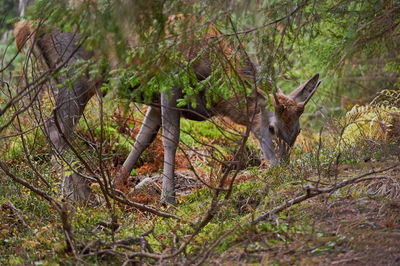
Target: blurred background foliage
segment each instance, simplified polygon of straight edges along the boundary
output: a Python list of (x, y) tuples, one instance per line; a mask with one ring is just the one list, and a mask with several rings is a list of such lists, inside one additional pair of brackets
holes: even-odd
[(3, 42), (6, 36), (4, 35), (5, 33), (13, 28), (13, 22), (18, 15), (19, 15), (18, 10), (18, 3), (17, 1), (9, 0), (4, 0), (0, 2), (0, 10), (2, 15), (0, 21), (1, 25), (0, 30), (0, 34), (2, 37), (1, 39)]

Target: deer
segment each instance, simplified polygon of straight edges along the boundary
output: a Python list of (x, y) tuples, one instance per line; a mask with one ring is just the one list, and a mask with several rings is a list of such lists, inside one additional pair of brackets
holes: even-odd
[[(203, 92), (196, 96), (196, 108), (189, 104), (182, 107), (177, 106), (178, 99), (183, 97), (182, 88), (174, 87), (168, 92), (162, 92), (154, 98), (153, 102), (149, 105), (132, 150), (123, 164), (123, 173), (118, 176), (125, 182), (136, 163), (143, 152), (156, 138), (161, 127), (164, 150), (164, 159), (161, 201), (165, 203), (175, 204), (175, 156), (179, 142), (180, 124), (180, 118), (202, 121), (207, 120), (215, 116), (223, 116), (240, 125), (250, 126), (250, 130), (260, 144), (265, 159), (271, 166), (278, 165), (280, 161), (288, 159), (290, 149), (294, 144), (300, 132), (300, 124), (299, 120), (304, 111), (305, 107), (320, 85), (319, 74), (316, 74), (286, 96), (278, 87), (270, 96), (257, 87), (254, 94), (248, 97), (245, 106), (239, 104), (238, 98), (224, 99), (212, 103), (211, 107), (207, 107), (207, 102)], [(24, 43), (28, 41), (30, 49), (35, 57), (39, 59), (47, 70), (54, 71), (61, 66), (69, 66), (79, 59), (89, 59), (96, 56), (94, 52), (86, 50), (77, 44), (82, 40), (82, 36), (75, 32), (62, 32), (56, 29), (50, 32), (40, 33), (30, 27), (30, 23), (22, 22), (16, 25), (14, 33), (18, 49), (22, 52)], [(58, 89), (55, 107), (47, 122), (44, 130), (55, 153), (61, 154), (69, 148), (66, 143), (71, 136), (79, 119), (82, 115), (89, 100), (95, 93), (103, 81), (102, 77), (91, 80), (84, 76), (76, 81), (72, 89), (64, 87)], [(210, 53), (223, 53), (227, 57), (235, 57), (236, 51), (223, 40), (216, 42), (215, 46), (208, 49), (192, 67), (197, 79), (201, 80), (210, 76), (213, 70), (209, 57)], [(77, 173), (64, 178), (64, 190), (72, 194), (75, 200), (86, 200), (90, 192), (88, 181)], [(255, 68), (249, 58), (246, 65), (237, 67), (235, 70), (241, 78), (248, 80), (252, 75), (245, 69)], [(206, 43), (195, 49), (187, 48), (183, 52), (185, 59), (189, 61), (198, 55), (198, 50), (205, 48)], [(207, 37), (218, 37), (222, 34), (210, 24)], [(53, 79), (56, 84), (63, 84), (67, 76), (59, 75)], [(268, 95), (273, 103), (273, 112), (267, 108)], [(241, 99), (247, 96), (239, 95)], [(211, 87), (204, 90), (212, 90)]]

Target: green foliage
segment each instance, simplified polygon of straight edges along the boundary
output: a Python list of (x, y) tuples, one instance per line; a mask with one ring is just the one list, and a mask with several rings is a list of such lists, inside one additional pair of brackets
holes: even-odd
[(18, 5), (16, 1), (12, 0), (4, 0), (0, 2), (0, 12), (2, 16), (0, 20), (0, 36), (1, 36), (7, 31), (11, 30), (13, 27), (13, 23), (18, 15)]
[[(121, 152), (125, 154), (128, 154), (132, 149), (134, 144), (132, 140), (129, 138), (118, 132), (114, 125), (109, 125), (104, 126), (103, 124), (103, 139), (107, 141), (108, 143), (112, 143), (113, 147), (112, 150)], [(101, 128), (102, 127), (98, 126), (94, 129), (95, 135), (99, 140), (101, 137)]]
[(230, 134), (223, 129), (217, 127), (214, 121), (194, 121), (183, 119), (181, 121), (181, 127), (180, 140), (187, 145), (197, 147), (203, 145), (195, 140), (196, 136), (201, 136), (200, 141), (205, 140), (212, 140), (216, 144), (226, 141), (225, 134)]
[[(34, 150), (40, 147), (39, 149), (46, 148), (46, 144), (45, 139), (41, 130), (33, 130), (33, 131), (29, 133), (22, 136), (16, 137), (11, 139), (9, 147), (6, 152), (3, 156), (7, 160), (15, 160), (19, 159), (20, 160), (24, 158), (25, 153), (25, 149), (30, 150)], [(24, 141), (21, 139), (24, 138)], [(25, 144), (25, 148), (24, 150), (24, 146)]]

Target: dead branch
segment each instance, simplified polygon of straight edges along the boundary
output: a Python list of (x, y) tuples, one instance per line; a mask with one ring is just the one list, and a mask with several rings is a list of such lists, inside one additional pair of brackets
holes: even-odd
[(54, 208), (60, 216), (62, 223), (64, 233), (66, 237), (66, 241), (67, 249), (68, 250), (72, 251), (76, 259), (79, 260), (73, 244), (73, 240), (72, 231), (71, 227), (68, 221), (68, 210), (66, 204), (61, 204), (57, 200), (53, 198), (44, 191), (36, 187), (24, 179), (18, 177), (9, 171), (8, 167), (0, 159), (0, 169), (9, 177), (15, 182), (20, 184), (28, 189), (33, 192), (40, 197), (48, 201)]
[(39, 196), (43, 198), (53, 205), (57, 211), (57, 212), (61, 212), (61, 208), (62, 208), (61, 204), (54, 199), (50, 196), (44, 191), (36, 187), (24, 179), (21, 178), (16, 176), (12, 173), (9, 170), (5, 163), (1, 160), (0, 161), (0, 169), (15, 182), (27, 188)]
[(18, 221), (19, 222), (25, 227), (29, 229), (31, 229), (29, 225), (27, 224), (26, 223), (21, 214), (21, 211), (17, 208), (15, 206), (12, 202), (8, 200), (7, 202), (3, 204), (3, 207), (9, 208), (11, 212), (17, 217)]
[(388, 176), (381, 175), (369, 177), (371, 175), (384, 172), (394, 168), (399, 165), (398, 163), (394, 165), (380, 170), (371, 170), (371, 171), (358, 176), (354, 178), (345, 180), (335, 185), (323, 188), (316, 187), (311, 185), (305, 186), (305, 193), (295, 198), (288, 201), (269, 211), (262, 214), (255, 219), (249, 224), (253, 225), (265, 220), (274, 215), (296, 204), (300, 203), (304, 201), (322, 194), (330, 193), (351, 184), (354, 184), (366, 181), (380, 179), (386, 179)]
[[(131, 201), (127, 199), (124, 193), (116, 189), (113, 189), (113, 190), (115, 194), (110, 195), (110, 197), (119, 202), (138, 209), (142, 211), (145, 211), (156, 215), (162, 217), (167, 218), (171, 218), (180, 221), (182, 219), (177, 216), (166, 212), (160, 211), (147, 205)], [(119, 193), (119, 196), (115, 195)]]
[(215, 241), (210, 247), (200, 254), (194, 259), (188, 263), (186, 264), (188, 265), (192, 265), (198, 258), (202, 257), (202, 259), (197, 263), (194, 265), (202, 265), (206, 259), (208, 259), (212, 250), (223, 240), (229, 235), (233, 232), (238, 228), (240, 224), (237, 224), (236, 226), (226, 232)]

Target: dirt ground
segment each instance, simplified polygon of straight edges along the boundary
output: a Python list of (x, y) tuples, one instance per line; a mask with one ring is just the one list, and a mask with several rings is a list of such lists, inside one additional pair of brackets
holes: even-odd
[[(222, 254), (214, 252), (205, 264), (232, 265), (251, 265), (261, 263), (261, 265), (400, 265), (400, 166), (385, 173), (389, 178), (385, 180), (368, 182), (347, 186), (341, 192), (314, 198), (297, 206), (296, 213), (287, 217), (288, 224), (293, 225), (300, 221), (309, 225), (312, 229), (299, 234), (289, 234), (283, 237), (289, 241), (278, 242), (271, 244), (271, 233), (248, 234), (247, 239), (235, 244)], [(202, 186), (189, 171), (179, 170), (177, 174), (177, 183), (178, 194), (185, 195)], [(353, 176), (368, 169), (383, 168), (392, 163), (387, 161), (379, 163), (369, 163), (353, 166), (341, 166), (339, 170), (341, 175)], [(153, 196), (147, 198), (140, 194), (135, 196), (136, 201), (152, 202), (159, 197), (161, 186), (161, 173), (154, 173), (150, 176), (159, 187)], [(280, 238), (273, 234), (272, 238)]]
[[(366, 184), (360, 184), (347, 187), (348, 192), (341, 193), (341, 195), (332, 199), (333, 195), (313, 199), (298, 210), (297, 214), (288, 218), (289, 222), (305, 218), (301, 215), (307, 216), (313, 232), (295, 237), (291, 236), (291, 241), (281, 246), (268, 244), (268, 237), (254, 236), (226, 252), (220, 257), (215, 259), (215, 262), (225, 265), (246, 265), (259, 262), (263, 265), (275, 264), (282, 265), (400, 265), (400, 168), (398, 167), (386, 173), (389, 179), (385, 181), (377, 181)], [(265, 247), (256, 249), (248, 248), (255, 244)], [(345, 169), (350, 172), (355, 169)], [(353, 191), (360, 191), (359, 195)]]

